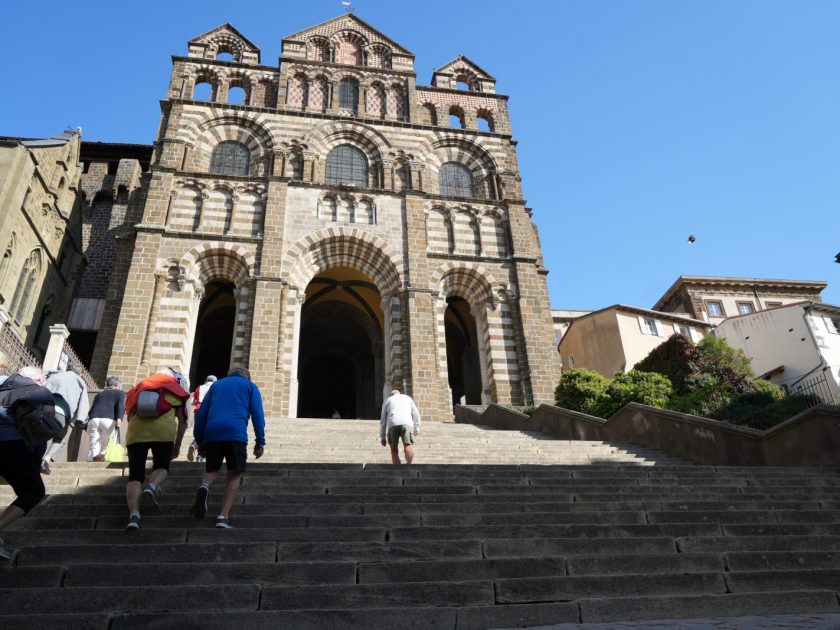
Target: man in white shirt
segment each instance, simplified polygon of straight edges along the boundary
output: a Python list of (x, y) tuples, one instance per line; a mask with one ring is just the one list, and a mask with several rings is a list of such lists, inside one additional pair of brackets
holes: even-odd
[[(413, 452), (414, 436), (419, 435), (420, 421), (420, 415), (412, 398), (407, 395), (402, 394), (397, 390), (393, 390), (387, 400), (383, 403), (380, 424), (380, 440), (383, 447), (389, 444), (391, 449), (392, 464), (401, 464), (399, 453), (399, 440), (403, 442), (406, 463), (411, 464), (413, 460)], [(412, 435), (412, 426), (414, 430)]]

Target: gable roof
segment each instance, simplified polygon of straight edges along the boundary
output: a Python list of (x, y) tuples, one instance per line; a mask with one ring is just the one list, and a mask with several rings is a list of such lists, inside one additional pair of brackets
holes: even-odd
[(358, 30), (365, 34), (368, 40), (372, 42), (380, 41), (389, 45), (396, 54), (414, 57), (413, 53), (385, 35), (380, 31), (352, 13), (344, 13), (340, 15), (287, 36), (282, 40), (304, 40), (310, 36), (319, 35), (329, 38), (335, 33), (345, 29)]
[(433, 71), (435, 74), (440, 73), (448, 73), (453, 66), (462, 63), (474, 71), (479, 78), (489, 79), (495, 81), (496, 79), (489, 73), (463, 54), (460, 54), (459, 56)]
[(225, 32), (233, 34), (245, 44), (249, 52), (254, 52), (259, 53), (259, 48), (239, 31), (231, 24), (227, 22), (188, 41), (188, 44), (205, 44), (207, 40), (212, 39), (212, 36), (217, 34), (220, 32)]
[(664, 312), (627, 305), (621, 304), (615, 304), (610, 306), (573, 318), (560, 343), (568, 335), (575, 323), (606, 312), (613, 311), (617, 312), (621, 311), (632, 314), (657, 318), (667, 320), (674, 322), (689, 324), (706, 329), (711, 329), (712, 325), (708, 322), (695, 319), (688, 315)]
[(670, 298), (684, 286), (729, 287), (738, 287), (753, 288), (751, 287), (797, 289), (809, 291), (818, 294), (829, 285), (826, 281), (755, 278), (704, 276), (681, 275), (652, 308), (657, 310), (667, 303)]

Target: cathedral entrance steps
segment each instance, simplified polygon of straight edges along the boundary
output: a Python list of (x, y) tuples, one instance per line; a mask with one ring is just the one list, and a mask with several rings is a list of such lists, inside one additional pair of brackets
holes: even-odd
[[(640, 628), (656, 619), (683, 620), (670, 627), (695, 627), (685, 619), (761, 615), (760, 620), (829, 619), (840, 614), (840, 473), (825, 470), (696, 466), (610, 444), (555, 441), (542, 436), (451, 424), (424, 424), (416, 458), (464, 458), (467, 463), (432, 463), (398, 467), (383, 462), (388, 452), (378, 444), (378, 423), (371, 421), (289, 420), (269, 423), (269, 455), (296, 456), (298, 461), (251, 461), (231, 517), (235, 529), (219, 531), (212, 526), (222, 493), (220, 483), (211, 492), (208, 518), (198, 522), (188, 514), (203, 466), (195, 462), (174, 461), (156, 514), (144, 512), (140, 531), (125, 532), (124, 464), (57, 463), (46, 480), (49, 496), (4, 534), (13, 560), (0, 564), (0, 626), (13, 628), (228, 628), (244, 623), (261, 628), (444, 628), (448, 630), (550, 626), (571, 630), (582, 622), (636, 622), (625, 628)], [(342, 463), (326, 462), (323, 444), (346, 446)], [(454, 447), (481, 439), (487, 447), (468, 454)], [(538, 465), (511, 457), (511, 452), (554, 461)], [(582, 448), (588, 463), (568, 464)], [(9, 502), (9, 486), (0, 486), (0, 499)]]
[[(653, 450), (624, 444), (584, 441), (557, 440), (541, 432), (497, 431), (474, 425), (433, 422), (425, 422), (417, 439), (415, 462), (427, 464), (581, 464), (586, 465), (594, 462), (644, 464), (683, 464), (683, 461)], [(278, 418), (269, 418), (266, 423), (267, 452), (261, 461), (272, 462), (391, 462), (388, 449), (381, 447), (379, 440), (379, 422), (375, 420)]]

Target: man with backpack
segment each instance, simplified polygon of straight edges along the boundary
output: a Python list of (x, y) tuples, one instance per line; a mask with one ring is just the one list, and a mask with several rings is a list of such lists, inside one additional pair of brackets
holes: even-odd
[[(178, 456), (175, 447), (178, 436), (182, 435), (186, 422), (184, 406), (190, 394), (180, 384), (173, 369), (161, 368), (158, 372), (142, 380), (127, 392), (125, 406), (129, 420), (126, 438), (129, 466), (129, 479), (126, 486), (126, 496), (130, 519), (126, 529), (139, 530), (141, 520), (140, 507), (141, 495), (145, 505), (155, 511), (159, 510), (159, 499), (160, 487), (167, 477), (171, 460)], [(153, 460), (153, 469), (146, 487), (142, 488), (145, 477), (146, 460), (151, 449)]]
[[(45, 497), (45, 489), (40, 473), (41, 458), (46, 448), (47, 437), (39, 444), (33, 443), (32, 435), (23, 430), (19, 424), (24, 409), (50, 415), (56, 429), (59, 425), (52, 416), (55, 412), (52, 393), (43, 386), (45, 379), (42, 371), (35, 367), (25, 367), (0, 383), (0, 474), (14, 490), (17, 499), (0, 514), (0, 532), (35, 507)], [(11, 552), (5, 548), (4, 541), (0, 537), (0, 558), (11, 559)]]
[(45, 474), (50, 474), (50, 462), (54, 460), (54, 456), (64, 447), (71, 433), (71, 429), (74, 422), (84, 423), (88, 420), (89, 404), (87, 387), (80, 375), (83, 367), (77, 363), (70, 363), (66, 371), (59, 371), (49, 372), (46, 377), (45, 387), (53, 392), (56, 403), (56, 414), (59, 420), (63, 420), (65, 424), (65, 430), (60, 439), (53, 440), (43, 456), (41, 464), (41, 471)]

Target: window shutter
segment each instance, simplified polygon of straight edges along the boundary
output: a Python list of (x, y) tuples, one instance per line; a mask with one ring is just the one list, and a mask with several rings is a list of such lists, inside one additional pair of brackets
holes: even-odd
[(656, 333), (657, 336), (662, 337), (664, 336), (664, 333), (662, 325), (660, 321), (656, 319), (652, 319), (655, 325)]
[(673, 326), (674, 333), (676, 334), (680, 333), (680, 325), (676, 323), (674, 323)]

